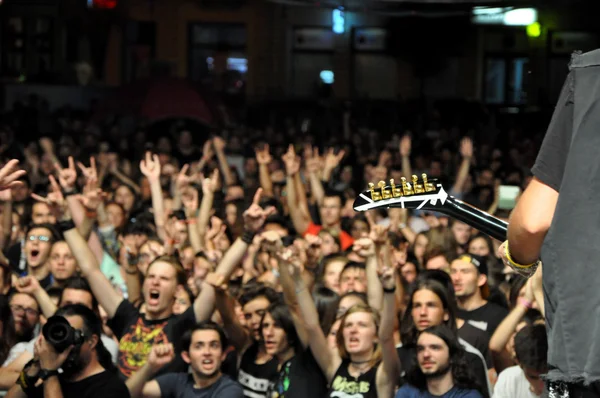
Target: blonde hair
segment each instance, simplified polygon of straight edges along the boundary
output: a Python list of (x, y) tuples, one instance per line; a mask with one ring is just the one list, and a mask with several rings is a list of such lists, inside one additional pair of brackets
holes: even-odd
[[(346, 311), (346, 313), (342, 316), (340, 325), (336, 335), (336, 341), (339, 354), (342, 360), (350, 359), (350, 354), (346, 351), (343, 333), (345, 326), (345, 321), (348, 316), (355, 313), (367, 313), (371, 315), (375, 325), (377, 336), (379, 332), (380, 318), (378, 313), (369, 306), (362, 304), (356, 304)], [(381, 361), (382, 357), (381, 348), (381, 344), (375, 343), (371, 359), (369, 362), (370, 367), (372, 367), (376, 364)]]

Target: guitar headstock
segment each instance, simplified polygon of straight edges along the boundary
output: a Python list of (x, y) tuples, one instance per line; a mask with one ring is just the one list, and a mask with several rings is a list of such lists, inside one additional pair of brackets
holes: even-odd
[(369, 189), (361, 193), (356, 199), (353, 206), (355, 211), (365, 211), (378, 208), (398, 207), (412, 209), (420, 209), (437, 210), (445, 204), (448, 195), (441, 185), (436, 179), (429, 180), (426, 174), (422, 174), (420, 178), (414, 174), (409, 182), (404, 176), (398, 184), (391, 178), (389, 184), (384, 181), (379, 181), (377, 185), (373, 183), (369, 183)]

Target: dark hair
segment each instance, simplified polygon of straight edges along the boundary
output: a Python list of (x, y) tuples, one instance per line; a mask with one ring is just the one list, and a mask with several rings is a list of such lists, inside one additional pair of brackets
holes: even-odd
[(350, 261), (347, 263), (346, 263), (342, 270), (340, 274), (340, 276), (349, 269), (357, 269), (366, 270), (366, 265), (365, 263)]
[(519, 296), (519, 294), (522, 289), (526, 284), (528, 279), (520, 275), (516, 274), (511, 281), (511, 284), (509, 294), (509, 299), (510, 309), (514, 308), (517, 304)]
[(327, 335), (336, 319), (340, 298), (338, 294), (332, 290), (326, 287), (317, 287), (313, 293), (313, 298), (320, 322), (321, 329), (325, 335)]
[(187, 281), (187, 275), (185, 270), (177, 257), (173, 256), (165, 255), (161, 255), (163, 256), (159, 256), (149, 263), (147, 268), (145, 278), (153, 264), (159, 262), (164, 262), (172, 265), (176, 272), (176, 278), (177, 284), (182, 285), (186, 285)]
[(300, 352), (302, 348), (301, 342), (298, 336), (291, 313), (286, 305), (279, 302), (275, 302), (270, 305), (261, 318), (260, 327), (261, 332), (259, 342), (264, 345), (263, 324), (265, 317), (268, 313), (273, 318), (274, 324), (285, 332), (288, 344), (292, 347), (296, 353)]
[(548, 369), (547, 358), (548, 345), (546, 327), (542, 324), (535, 324), (526, 326), (515, 335), (514, 342), (514, 347), (517, 360), (522, 367), (532, 369), (539, 372), (544, 372)]
[(343, 207), (345, 202), (345, 199), (343, 193), (339, 191), (330, 189), (326, 189), (324, 194), (324, 198), (336, 197), (337, 198), (340, 200), (340, 206)]
[(149, 237), (153, 235), (153, 231), (147, 223), (137, 222), (128, 222), (123, 228), (121, 233), (123, 236), (134, 235), (144, 235)]
[(117, 372), (117, 368), (113, 364), (111, 355), (104, 345), (101, 338), (102, 334), (102, 320), (92, 310), (85, 306), (80, 304), (71, 304), (60, 308), (56, 311), (55, 315), (66, 317), (69, 316), (78, 316), (82, 318), (83, 322), (83, 331), (86, 339), (88, 339), (95, 334), (98, 338), (96, 346), (97, 360), (104, 369), (115, 374)]
[(88, 282), (85, 278), (78, 276), (72, 276), (66, 280), (63, 286), (59, 300), (58, 305), (60, 307), (62, 300), (62, 295), (66, 289), (80, 290), (85, 291), (91, 294), (92, 298), (92, 308), (95, 313), (98, 309), (98, 302)]
[(218, 333), (221, 345), (222, 351), (225, 351), (229, 345), (228, 339), (222, 327), (212, 321), (204, 321), (198, 323), (191, 328), (186, 331), (181, 338), (181, 346), (183, 351), (189, 351), (191, 345), (192, 339), (193, 334), (197, 331), (212, 330)]
[(443, 323), (449, 330), (455, 333), (457, 332), (456, 319), (456, 311), (455, 302), (444, 285), (437, 280), (431, 279), (419, 278), (408, 296), (407, 306), (400, 324), (400, 333), (402, 342), (407, 345), (416, 344), (419, 333), (415, 325), (412, 315), (413, 299), (416, 292), (422, 290), (428, 290), (438, 296), (444, 309), (448, 315), (448, 320)]
[[(463, 390), (475, 390), (485, 396), (483, 389), (477, 382), (475, 377), (469, 367), (466, 356), (466, 352), (459, 342), (456, 332), (444, 325), (437, 325), (429, 328), (421, 332), (419, 336), (426, 333), (436, 336), (443, 340), (448, 347), (449, 353), (449, 361), (451, 368), (450, 370), (453, 378), (454, 386)], [(421, 369), (415, 356), (413, 364), (407, 373), (406, 380), (412, 385), (421, 390), (427, 391), (427, 380)]]
[(8, 297), (4, 295), (0, 295), (0, 320), (2, 323), (2, 334), (0, 340), (0, 361), (4, 363), (11, 349), (17, 342), (17, 338), (14, 326), (14, 319), (9, 305), (9, 301)]
[(426, 250), (423, 255), (423, 268), (425, 268), (426, 269), (428, 261), (434, 258), (439, 256), (443, 256), (450, 265), (451, 260), (451, 256), (447, 249), (444, 248), (440, 246), (433, 246), (433, 247), (426, 249)]
[(260, 297), (264, 297), (268, 300), (270, 304), (276, 303), (281, 301), (280, 295), (272, 288), (265, 285), (261, 283), (254, 283), (248, 285), (244, 287), (242, 292), (239, 298), (239, 302), (242, 307), (243, 308), (247, 303)]

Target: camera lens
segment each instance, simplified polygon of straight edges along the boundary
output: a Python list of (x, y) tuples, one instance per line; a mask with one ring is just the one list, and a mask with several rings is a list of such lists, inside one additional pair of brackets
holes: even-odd
[(74, 330), (65, 318), (61, 316), (54, 316), (49, 318), (47, 322), (43, 327), (42, 332), (45, 338), (54, 348), (58, 352), (63, 352), (67, 348), (74, 343)]

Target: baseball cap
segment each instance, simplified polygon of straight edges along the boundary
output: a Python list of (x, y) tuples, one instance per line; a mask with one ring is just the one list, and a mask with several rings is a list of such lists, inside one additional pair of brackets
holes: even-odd
[[(462, 254), (456, 259), (458, 260), (466, 262), (473, 264), (480, 274), (486, 275), (487, 278), (488, 273), (488, 269), (486, 260), (484, 257), (472, 254)], [(483, 299), (487, 299), (490, 294), (490, 288), (486, 280), (485, 284), (480, 287), (481, 295)]]

